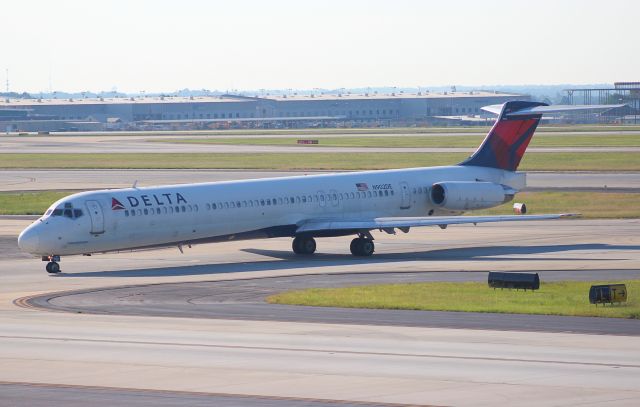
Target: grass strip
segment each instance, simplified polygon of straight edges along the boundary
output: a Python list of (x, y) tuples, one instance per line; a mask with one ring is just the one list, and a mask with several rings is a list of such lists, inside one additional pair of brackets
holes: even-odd
[[(162, 130), (140, 131), (114, 131), (92, 132), (52, 132), (51, 135), (62, 136), (103, 136), (107, 135), (124, 136), (155, 135), (161, 136), (218, 135), (232, 136), (253, 135), (270, 135), (274, 136), (306, 134), (415, 134), (450, 133), (486, 133), (491, 126), (491, 121), (485, 125), (473, 126), (425, 127), (368, 127), (346, 128), (316, 128), (294, 129), (232, 129), (216, 130), (212, 129), (206, 130)], [(589, 125), (548, 125), (538, 127), (538, 132), (604, 132), (640, 131), (640, 125), (605, 125), (591, 124)], [(29, 133), (23, 137), (37, 136), (35, 133)]]
[[(467, 157), (466, 153), (311, 153), (306, 154), (282, 153), (263, 153), (247, 154), (225, 153), (147, 153), (143, 154), (129, 153), (90, 154), (74, 153), (67, 154), (19, 153), (0, 154), (0, 168), (25, 168), (98, 169), (103, 168), (126, 169), (250, 169), (303, 170), (364, 170), (421, 167), (456, 164)], [(640, 153), (629, 152), (585, 153), (558, 152), (526, 154), (519, 170), (558, 171), (640, 171)]]
[[(589, 219), (640, 218), (640, 193), (622, 193), (570, 191), (537, 191), (533, 192), (522, 192), (516, 195), (515, 202), (526, 202), (528, 214), (569, 213), (581, 213), (581, 218)], [(513, 214), (513, 201), (497, 207), (473, 212), (474, 215), (492, 215)]]
[[(628, 280), (624, 281), (592, 282), (565, 281), (561, 282), (542, 282), (539, 291), (494, 290), (488, 287), (486, 283), (468, 282), (459, 283), (445, 282), (373, 285), (337, 288), (316, 288), (287, 292), (267, 297), (269, 303), (328, 307), (446, 311), (471, 312), (533, 314), (624, 318), (635, 319), (640, 318), (640, 280)], [(628, 293), (628, 302), (623, 305), (597, 306), (589, 304), (588, 294), (591, 284), (622, 283), (626, 284)]]
[(42, 191), (40, 192), (30, 192), (20, 193), (6, 192), (0, 193), (0, 215), (41, 215), (51, 204), (59, 199), (72, 193), (67, 191)]

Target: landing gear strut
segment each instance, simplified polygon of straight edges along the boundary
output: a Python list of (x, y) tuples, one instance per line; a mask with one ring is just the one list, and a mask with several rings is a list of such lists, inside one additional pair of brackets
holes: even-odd
[(303, 236), (299, 236), (293, 239), (292, 248), (295, 254), (299, 254), (308, 255), (313, 254), (316, 250), (316, 243), (314, 237)]
[(375, 249), (374, 243), (372, 239), (361, 237), (359, 237), (352, 240), (350, 247), (351, 253), (355, 256), (366, 257), (370, 256), (374, 253)]
[(56, 274), (61, 272), (60, 267), (58, 263), (60, 260), (60, 256), (56, 255), (52, 256), (44, 256), (42, 257), (42, 261), (46, 261), (48, 262), (45, 269), (50, 274)]

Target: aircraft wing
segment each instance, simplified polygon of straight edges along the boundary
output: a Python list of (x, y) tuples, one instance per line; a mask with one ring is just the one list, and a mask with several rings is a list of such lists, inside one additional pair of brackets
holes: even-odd
[[(587, 111), (596, 112), (601, 112), (625, 106), (625, 104), (613, 104), (611, 105), (563, 105), (541, 106), (537, 106), (520, 109), (504, 113), (508, 117), (523, 116), (540, 114), (541, 115), (545, 114), (562, 113)], [(503, 108), (503, 104), (493, 105), (485, 106), (480, 109), (497, 115), (501, 114)]]
[(403, 229), (412, 227), (427, 226), (436, 226), (445, 227), (452, 224), (461, 224), (516, 221), (527, 221), (557, 219), (567, 217), (578, 216), (575, 214), (548, 214), (546, 215), (508, 215), (486, 216), (441, 216), (419, 217), (396, 217), (378, 218), (355, 220), (310, 220), (300, 225), (296, 231), (296, 234), (344, 230), (352, 230), (365, 231), (379, 229), (392, 229), (396, 228)]

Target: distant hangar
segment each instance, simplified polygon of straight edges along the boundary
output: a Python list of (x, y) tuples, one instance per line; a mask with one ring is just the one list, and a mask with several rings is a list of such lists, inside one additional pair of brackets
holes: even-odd
[(476, 118), (482, 114), (480, 107), (517, 99), (522, 100), (530, 97), (516, 94), (481, 91), (432, 93), (428, 92), (379, 94), (375, 93), (354, 94), (348, 93), (285, 95), (254, 97), (228, 94), (212, 96), (195, 96), (187, 97), (153, 96), (118, 98), (44, 99), (5, 99), (0, 102), (0, 125), (10, 131), (56, 131), (154, 128), (161, 129), (186, 129), (240, 127), (301, 127), (318, 126), (397, 125), (440, 121), (449, 116)]

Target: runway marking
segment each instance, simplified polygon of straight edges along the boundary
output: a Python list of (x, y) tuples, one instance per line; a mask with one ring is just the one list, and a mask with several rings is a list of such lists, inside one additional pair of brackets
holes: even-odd
[(336, 404), (337, 405), (346, 404), (368, 406), (395, 407), (439, 407), (434, 405), (418, 404), (407, 404), (343, 400), (331, 399), (304, 398), (281, 396), (257, 395), (253, 395), (230, 393), (187, 391), (160, 390), (140, 388), (124, 388), (105, 386), (74, 385), (51, 383), (15, 382), (7, 381), (0, 381), (0, 386), (5, 385), (14, 385), (45, 388), (69, 389), (92, 390), (100, 391), (139, 392), (162, 395), (173, 396), (179, 395), (192, 396), (227, 397), (232, 398), (283, 401), (296, 401), (308, 403), (314, 402), (315, 403)]
[(16, 336), (8, 335), (0, 335), (0, 339), (12, 339), (46, 341), (69, 342), (104, 343), (115, 344), (146, 345), (210, 348), (267, 351), (321, 353), (345, 355), (382, 356), (425, 358), (460, 360), (472, 360), (498, 362), (533, 363), (585, 366), (608, 367), (618, 368), (622, 367), (640, 369), (640, 365), (632, 364), (626, 364), (591, 362), (565, 361), (537, 359), (502, 358), (495, 357), (461, 356), (428, 354), (381, 352), (349, 351), (343, 350), (303, 348), (269, 347), (234, 345), (168, 342), (137, 341), (105, 339), (89, 339), (57, 337)]

